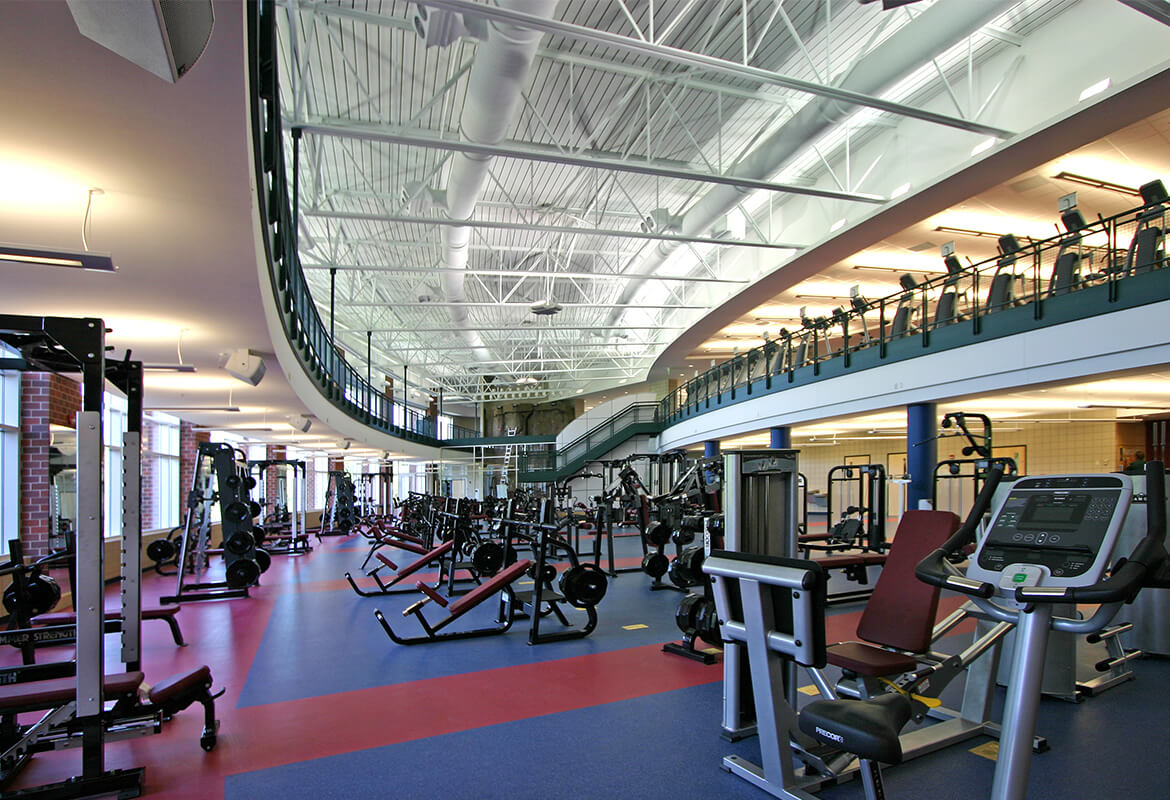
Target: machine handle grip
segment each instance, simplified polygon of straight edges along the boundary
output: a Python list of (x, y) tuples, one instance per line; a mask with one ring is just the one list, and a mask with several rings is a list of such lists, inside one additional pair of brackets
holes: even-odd
[(992, 596), (996, 588), (988, 583), (971, 580), (950, 574), (945, 568), (946, 558), (974, 541), (976, 528), (990, 506), (994, 494), (1004, 474), (1003, 464), (995, 464), (988, 470), (984, 485), (959, 529), (940, 547), (923, 559), (915, 568), (916, 577), (925, 583), (985, 598)]

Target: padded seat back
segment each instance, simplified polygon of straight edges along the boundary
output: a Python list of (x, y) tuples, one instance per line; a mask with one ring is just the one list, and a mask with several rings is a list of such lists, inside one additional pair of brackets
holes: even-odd
[(1072, 290), (1077, 282), (1080, 257), (1076, 252), (1064, 251), (1057, 258), (1049, 284), (1048, 295), (1054, 295), (1066, 293)]
[(909, 331), (911, 308), (908, 303), (899, 303), (897, 308), (891, 325), (890, 334), (892, 338), (900, 337), (906, 335)]
[(1163, 232), (1161, 228), (1156, 226), (1148, 226), (1140, 229), (1134, 237), (1127, 255), (1126, 274), (1139, 274), (1153, 269), (1160, 259), (1159, 252), (1159, 245), (1162, 240)]
[(1013, 283), (1016, 277), (1014, 274), (1000, 272), (994, 276), (989, 291), (985, 311), (992, 311), (1009, 306), (1014, 300)]
[(860, 619), (857, 631), (859, 637), (873, 643), (913, 652), (922, 652), (928, 649), (937, 611), (940, 590), (918, 580), (914, 573), (915, 567), (924, 557), (938, 548), (959, 528), (960, 520), (956, 514), (946, 511), (911, 510), (904, 513), (895, 535), (881, 573)]
[(934, 323), (936, 327), (949, 324), (957, 321), (957, 292), (953, 289), (948, 289), (943, 292), (938, 301)]

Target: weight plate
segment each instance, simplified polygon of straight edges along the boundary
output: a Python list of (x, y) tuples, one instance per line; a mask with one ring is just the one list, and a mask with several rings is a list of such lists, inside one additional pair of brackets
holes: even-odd
[(231, 554), (239, 556), (245, 556), (254, 548), (255, 542), (251, 534), (244, 531), (237, 531), (228, 538), (224, 543), (224, 549)]
[(259, 516), (262, 510), (261, 506), (257, 502), (253, 501), (249, 501), (248, 506), (251, 513), (250, 518), (254, 519), (255, 517)]
[(675, 615), (675, 623), (684, 634), (697, 628), (695, 618), (697, 614), (701, 600), (703, 599), (701, 595), (690, 593), (683, 598)]
[(669, 568), (669, 559), (665, 554), (658, 552), (653, 552), (644, 556), (642, 563), (642, 570), (648, 575), (653, 578), (660, 578), (665, 574)]
[(658, 522), (649, 528), (646, 534), (647, 541), (652, 545), (659, 546), (667, 544), (670, 540), (672, 531), (670, 526), (663, 522)]
[(502, 546), (494, 542), (485, 542), (478, 545), (472, 553), (471, 562), (476, 572), (482, 575), (494, 575), (503, 566), (504, 556), (504, 551)]
[(251, 519), (248, 506), (241, 502), (236, 501), (228, 504), (223, 510), (223, 514), (224, 518), (230, 521), (241, 523), (247, 522)]
[(168, 539), (156, 539), (147, 545), (146, 551), (147, 557), (156, 562), (165, 562), (175, 557), (177, 550), (175, 543)]
[(581, 607), (589, 607), (596, 606), (605, 596), (608, 584), (608, 580), (604, 572), (594, 564), (580, 564), (569, 569), (562, 575), (559, 585), (561, 593), (570, 604)]
[(257, 481), (255, 477), (251, 475), (246, 475), (243, 480), (243, 483), (247, 490), (251, 490), (255, 488), (257, 484)]
[(254, 526), (251, 532), (256, 545), (259, 546), (263, 544), (267, 537), (267, 531), (262, 526)]
[(256, 548), (254, 552), (254, 558), (261, 573), (263, 573), (267, 571), (271, 565), (271, 555), (264, 548)]
[(713, 601), (704, 598), (695, 617), (697, 635), (705, 642), (716, 647), (721, 647), (723, 643), (719, 631), (719, 622)]
[(225, 579), (229, 587), (235, 589), (241, 589), (253, 584), (258, 580), (260, 573), (259, 565), (254, 561), (246, 559), (240, 559), (227, 566)]

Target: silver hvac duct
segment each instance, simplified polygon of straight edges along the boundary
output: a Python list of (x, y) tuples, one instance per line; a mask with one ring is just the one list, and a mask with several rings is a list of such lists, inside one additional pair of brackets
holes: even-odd
[[(514, 120), (542, 32), (491, 20), (486, 41), (478, 45), (470, 76), (460, 124), (462, 138), (477, 144), (497, 144), (502, 141)], [(457, 152), (452, 158), (446, 192), (448, 217), (454, 220), (466, 220), (472, 215), (487, 177), (491, 156)], [(467, 265), (471, 229), (466, 227), (447, 227), (443, 229), (442, 286), (448, 302), (460, 302), (466, 299), (462, 269)], [(492, 357), (478, 333), (468, 329), (468, 313), (465, 307), (449, 306), (452, 325), (459, 329), (478, 360), (489, 361)], [(498, 0), (499, 7), (544, 17), (552, 17), (557, 0)]]
[[(1018, 0), (940, 0), (893, 34), (872, 51), (861, 58), (836, 85), (841, 88), (872, 95), (876, 95), (1017, 4)], [(736, 176), (766, 180), (779, 171), (809, 143), (846, 117), (855, 107), (817, 95), (792, 117), (731, 169)], [(742, 202), (751, 190), (740, 187), (720, 185), (712, 189), (684, 214), (680, 233), (686, 236), (695, 236), (708, 229)], [(638, 272), (650, 273), (659, 268), (679, 245), (665, 241), (659, 243), (638, 265)], [(616, 303), (629, 304), (644, 281), (630, 281)], [(610, 317), (609, 324), (616, 325), (622, 312), (618, 310)]]

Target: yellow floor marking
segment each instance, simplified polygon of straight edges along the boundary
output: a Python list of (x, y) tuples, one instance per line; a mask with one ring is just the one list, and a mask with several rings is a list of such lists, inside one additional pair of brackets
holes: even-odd
[(629, 625), (622, 626), (624, 630), (633, 630), (644, 629), (648, 628), (648, 625), (644, 624), (633, 624)]
[(526, 581), (520, 581), (519, 580), (518, 585), (531, 585), (535, 582), (532, 580), (528, 580)]
[(816, 696), (820, 694), (819, 689), (814, 685), (807, 685), (798, 689), (798, 692), (810, 696)]
[(708, 654), (719, 654), (723, 652), (721, 648), (713, 647), (707, 647), (709, 648), (704, 648), (699, 651), (700, 652)]
[(994, 761), (998, 760), (997, 759), (999, 743), (996, 741), (991, 741), (970, 749), (970, 752), (981, 757)]

